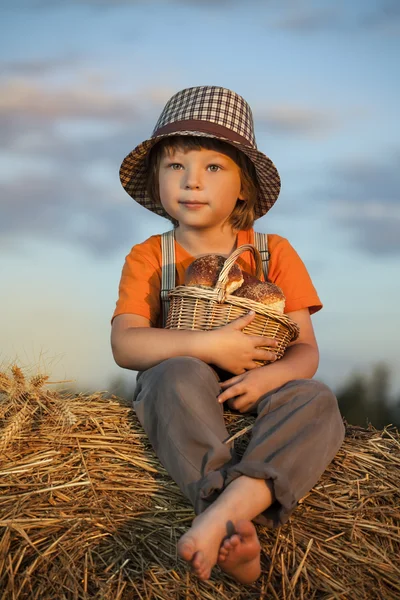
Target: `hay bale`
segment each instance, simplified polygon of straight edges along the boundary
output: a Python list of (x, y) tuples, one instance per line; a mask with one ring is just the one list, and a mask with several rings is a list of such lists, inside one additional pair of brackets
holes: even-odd
[[(295, 599), (398, 599), (400, 595), (400, 493), (399, 488), (400, 436), (389, 427), (382, 431), (348, 426), (345, 441), (337, 456), (314, 489), (300, 503), (289, 523), (276, 531), (257, 526), (262, 546), (262, 576), (254, 585), (242, 587), (215, 567), (211, 580), (203, 582), (194, 577), (176, 554), (176, 541), (187, 529), (194, 515), (191, 507), (155, 457), (134, 414), (120, 399), (100, 393), (70, 397), (50, 389), (47, 377), (38, 375), (27, 381), (19, 368), (14, 366), (9, 374), (0, 374), (0, 483), (0, 599), (27, 599), (176, 600), (197, 598), (202, 600)], [(239, 453), (244, 449), (253, 417), (228, 414), (228, 427), (232, 435), (246, 432), (236, 437)]]

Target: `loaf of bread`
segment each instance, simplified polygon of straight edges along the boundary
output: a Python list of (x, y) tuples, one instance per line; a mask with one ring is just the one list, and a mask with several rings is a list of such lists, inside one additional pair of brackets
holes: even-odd
[(285, 306), (285, 297), (281, 289), (276, 285), (270, 282), (262, 282), (256, 277), (242, 270), (243, 278), (243, 283), (239, 288), (234, 291), (233, 295), (258, 302), (277, 312), (283, 313)]
[[(229, 270), (226, 288), (227, 293), (239, 297), (245, 298), (262, 304), (271, 309), (280, 313), (284, 313), (285, 303), (285, 297), (281, 289), (276, 285), (270, 282), (262, 282), (256, 277), (242, 270), (236, 262)], [(222, 255), (210, 254), (201, 257), (193, 261), (186, 270), (184, 284), (187, 286), (194, 286), (202, 288), (206, 288), (215, 287), (220, 273), (226, 260)]]
[[(219, 275), (224, 265), (226, 258), (220, 255), (210, 254), (198, 258), (190, 264), (186, 271), (184, 284), (188, 286), (204, 287), (205, 288), (214, 287), (217, 283)], [(226, 288), (227, 293), (231, 294), (241, 286), (244, 280), (240, 267), (235, 262), (230, 269), (228, 274), (228, 278)]]

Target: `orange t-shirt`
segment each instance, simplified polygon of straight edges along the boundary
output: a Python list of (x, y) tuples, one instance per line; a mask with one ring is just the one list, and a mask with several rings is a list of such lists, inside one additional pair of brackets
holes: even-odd
[[(135, 245), (127, 256), (123, 268), (119, 288), (119, 295), (113, 317), (122, 314), (137, 314), (150, 320), (152, 326), (160, 326), (160, 320), (162, 313), (160, 293), (162, 260), (160, 235), (154, 235), (142, 243)], [(276, 234), (268, 234), (268, 248), (270, 255), (268, 274), (268, 279), (280, 287), (285, 295), (285, 313), (307, 308), (312, 315), (323, 307), (319, 298), (304, 264), (294, 249), (286, 239)], [(183, 285), (186, 269), (195, 258), (188, 253), (180, 244), (175, 241), (176, 265), (176, 285)], [(256, 269), (254, 258), (250, 251), (246, 251), (236, 260), (242, 269), (255, 275)], [(254, 229), (246, 231), (239, 231), (237, 237), (237, 247), (246, 244), (254, 244)]]

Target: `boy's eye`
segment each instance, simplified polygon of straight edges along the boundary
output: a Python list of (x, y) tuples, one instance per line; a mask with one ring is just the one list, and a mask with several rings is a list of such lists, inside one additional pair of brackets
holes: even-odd
[(182, 169), (182, 165), (179, 163), (172, 163), (168, 166), (173, 170), (180, 170), (181, 167)]
[(215, 172), (219, 171), (221, 167), (219, 165), (213, 164), (212, 165), (208, 165), (210, 166), (208, 167), (211, 172)]

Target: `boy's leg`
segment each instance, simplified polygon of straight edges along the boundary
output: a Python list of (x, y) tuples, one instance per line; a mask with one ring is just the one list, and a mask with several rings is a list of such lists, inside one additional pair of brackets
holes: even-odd
[(152, 368), (139, 374), (134, 400), (134, 407), (138, 417), (145, 430), (158, 457), (185, 496), (190, 500), (197, 514), (206, 509), (223, 488), (227, 468), (235, 463), (237, 459), (233, 449), (222, 442), (230, 436), (224, 424), (223, 407), (216, 401), (221, 389), (215, 372), (208, 365), (198, 359), (187, 357), (178, 357), (164, 361)]
[[(344, 435), (344, 428), (335, 397), (325, 385), (313, 380), (299, 380), (290, 382), (262, 398), (257, 407), (258, 413), (251, 440), (241, 461), (229, 469), (225, 482), (225, 488), (212, 505), (194, 520), (191, 529), (180, 539), (178, 547), (181, 556), (191, 561), (200, 578), (207, 579), (216, 560), (221, 568), (242, 583), (254, 581), (260, 575), (260, 550), (255, 528), (251, 521), (275, 526), (285, 522), (301, 497), (313, 487), (341, 445)], [(217, 537), (210, 533), (218, 530), (221, 537), (230, 523), (235, 524), (235, 528), (216, 553)]]
[[(313, 380), (302, 380), (290, 382), (262, 398), (257, 407), (258, 414), (251, 441), (240, 464), (222, 441), (229, 436), (223, 423), (222, 409), (215, 411), (216, 398), (219, 392), (218, 382), (212, 370), (197, 359), (182, 358), (169, 360), (141, 375), (136, 395), (138, 415), (163, 463), (183, 491), (202, 514), (195, 519), (190, 530), (179, 541), (179, 554), (191, 563), (200, 578), (207, 579), (217, 558), (221, 567), (241, 582), (248, 583), (258, 577), (260, 571), (259, 546), (252, 520), (275, 525), (286, 521), (297, 502), (316, 482), (343, 442), (344, 429), (335, 397), (327, 387)], [(236, 524), (238, 535), (229, 537), (227, 552), (220, 548), (221, 541), (229, 532), (230, 525)], [(184, 456), (181, 452), (180, 439), (196, 443), (194, 449), (189, 442)], [(170, 456), (163, 455), (159, 440), (164, 448), (170, 450)], [(156, 413), (159, 407), (164, 415), (161, 420)], [(183, 424), (189, 428), (188, 434), (182, 432)], [(187, 403), (188, 389), (194, 393)], [(180, 412), (182, 418), (176, 418), (175, 412)], [(172, 385), (168, 375), (174, 376)], [(207, 444), (203, 434), (207, 430)], [(173, 400), (166, 405), (167, 397)]]
[(314, 486), (343, 443), (345, 429), (335, 396), (327, 386), (315, 380), (294, 380), (261, 398), (257, 406), (257, 417), (252, 432), (252, 436), (241, 461), (230, 468), (225, 481), (226, 485), (242, 475), (267, 480), (273, 489), (275, 502), (254, 521), (271, 526), (277, 526), (285, 523), (301, 498)]
[[(217, 401), (220, 388), (215, 372), (206, 364), (196, 359), (182, 358), (168, 360), (139, 375), (134, 406), (138, 416), (159, 458), (182, 491), (191, 501), (197, 513), (203, 513), (194, 520), (190, 529), (179, 541), (178, 550), (181, 557), (188, 561), (201, 579), (207, 579), (217, 560), (221, 544), (225, 538), (236, 530), (240, 534), (242, 542), (240, 553), (236, 549), (235, 554), (240, 556), (233, 561), (228, 558), (222, 568), (245, 584), (258, 578), (260, 567), (260, 546), (253, 524), (246, 522), (237, 524), (237, 504), (235, 488), (247, 480), (251, 487), (258, 481), (242, 476), (224, 492), (225, 499), (221, 504), (218, 500), (219, 493), (223, 490), (227, 468), (237, 461), (233, 449), (222, 442), (230, 436), (224, 425), (223, 408)], [(243, 493), (256, 491), (262, 511), (270, 502), (270, 497), (261, 500), (268, 489), (263, 480), (257, 491), (250, 488)], [(243, 497), (240, 493), (239, 508), (243, 507)], [(249, 513), (251, 519), (256, 513)]]

